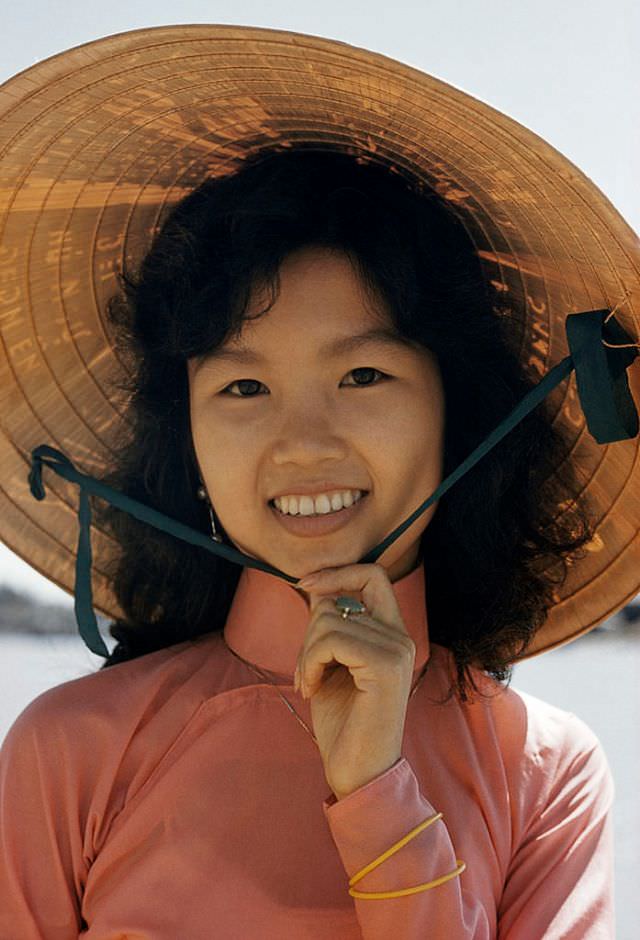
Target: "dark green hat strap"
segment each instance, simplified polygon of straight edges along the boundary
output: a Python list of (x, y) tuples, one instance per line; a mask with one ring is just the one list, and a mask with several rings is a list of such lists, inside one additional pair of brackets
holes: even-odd
[[(613, 349), (603, 346), (602, 339), (619, 346), (633, 341), (613, 319), (603, 323), (610, 311), (602, 309), (567, 315), (566, 330), (571, 354), (551, 369), (482, 443), (443, 481), (432, 495), (386, 538), (362, 558), (359, 563), (373, 563), (409, 526), (497, 444), (559, 384), (575, 367), (578, 393), (589, 431), (599, 444), (633, 438), (638, 434), (638, 414), (629, 391), (626, 370), (639, 353), (635, 348)], [(41, 475), (43, 463), (64, 478), (79, 485), (80, 494), (78, 514), (79, 528), (75, 583), (75, 613), (81, 637), (91, 651), (104, 658), (109, 655), (98, 628), (92, 602), (91, 571), (92, 556), (90, 539), (91, 511), (88, 494), (96, 495), (138, 519), (176, 537), (243, 566), (254, 567), (295, 584), (298, 579), (270, 565), (214, 540), (209, 535), (198, 531), (78, 471), (68, 457), (55, 448), (42, 444), (32, 449), (29, 482), (32, 495), (40, 501), (46, 497)]]
[[(609, 313), (605, 308), (585, 313), (568, 315), (566, 323), (566, 331), (572, 360), (576, 370), (576, 383), (582, 409), (590, 432), (597, 442), (603, 444), (634, 438), (639, 433), (638, 414), (630, 392), (626, 370), (639, 354), (637, 347), (622, 327), (612, 317), (608, 322), (604, 322)], [(637, 348), (611, 348), (603, 344), (602, 339), (618, 347), (628, 344)]]

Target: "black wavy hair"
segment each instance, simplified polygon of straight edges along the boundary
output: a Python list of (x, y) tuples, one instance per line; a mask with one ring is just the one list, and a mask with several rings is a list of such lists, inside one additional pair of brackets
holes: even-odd
[[(256, 284), (269, 287), (270, 304), (257, 315), (266, 314), (279, 294), (279, 267), (290, 252), (306, 246), (330, 247), (346, 253), (366, 287), (385, 300), (397, 331), (436, 354), (445, 392), (444, 480), (505, 417), (536, 383), (526, 378), (515, 348), (521, 322), (490, 294), (473, 244), (463, 225), (438, 194), (401, 172), (350, 153), (299, 146), (262, 150), (226, 176), (209, 178), (171, 209), (136, 271), (122, 269), (118, 292), (109, 299), (107, 318), (128, 374), (120, 384), (127, 396), (126, 433), (103, 482), (203, 532), (210, 533), (208, 509), (196, 495), (199, 477), (190, 430), (187, 359), (208, 352), (240, 334)], [(450, 650), (455, 666), (450, 693), (467, 702), (475, 665), (499, 683), (510, 681), (514, 663), (544, 622), (554, 589), (564, 581), (571, 558), (581, 555), (594, 533), (590, 510), (575, 497), (580, 488), (570, 461), (562, 462), (571, 445), (553, 424), (546, 398), (442, 497), (421, 539), (421, 553), (428, 577), (427, 608), (430, 639)], [(119, 546), (109, 572), (124, 617), (110, 623), (110, 635), (119, 641), (101, 669), (224, 627), (242, 567), (161, 532), (100, 500), (95, 516)]]

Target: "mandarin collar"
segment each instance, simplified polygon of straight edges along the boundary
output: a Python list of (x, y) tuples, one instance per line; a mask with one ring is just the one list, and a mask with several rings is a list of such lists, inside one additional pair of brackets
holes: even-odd
[[(231, 650), (261, 669), (286, 677), (293, 675), (310, 619), (310, 610), (306, 600), (296, 588), (281, 578), (256, 568), (244, 567), (237, 585), (224, 630), (224, 639)], [(424, 563), (422, 560), (417, 567), (400, 579), (391, 584), (408, 632), (416, 645), (414, 676), (421, 670), (429, 657), (428, 625), (425, 598), (425, 582)]]

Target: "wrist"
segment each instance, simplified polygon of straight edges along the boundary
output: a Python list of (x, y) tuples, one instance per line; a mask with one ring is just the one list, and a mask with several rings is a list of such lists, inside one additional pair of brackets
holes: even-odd
[(390, 770), (403, 758), (401, 754), (390, 762), (385, 762), (383, 769), (352, 786), (343, 790), (339, 790), (331, 788), (337, 801), (344, 799), (352, 793), (377, 779)]

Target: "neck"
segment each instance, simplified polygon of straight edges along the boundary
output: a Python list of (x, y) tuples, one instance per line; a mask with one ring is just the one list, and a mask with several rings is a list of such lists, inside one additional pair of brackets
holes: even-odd
[[(244, 568), (238, 583), (224, 631), (224, 638), (229, 648), (246, 661), (265, 671), (288, 678), (292, 675), (308, 626), (310, 617), (309, 606), (301, 592), (280, 578), (255, 568)], [(425, 595), (424, 565), (419, 560), (409, 572), (391, 583), (406, 628), (416, 645), (415, 674), (419, 674), (429, 656), (428, 628)]]

